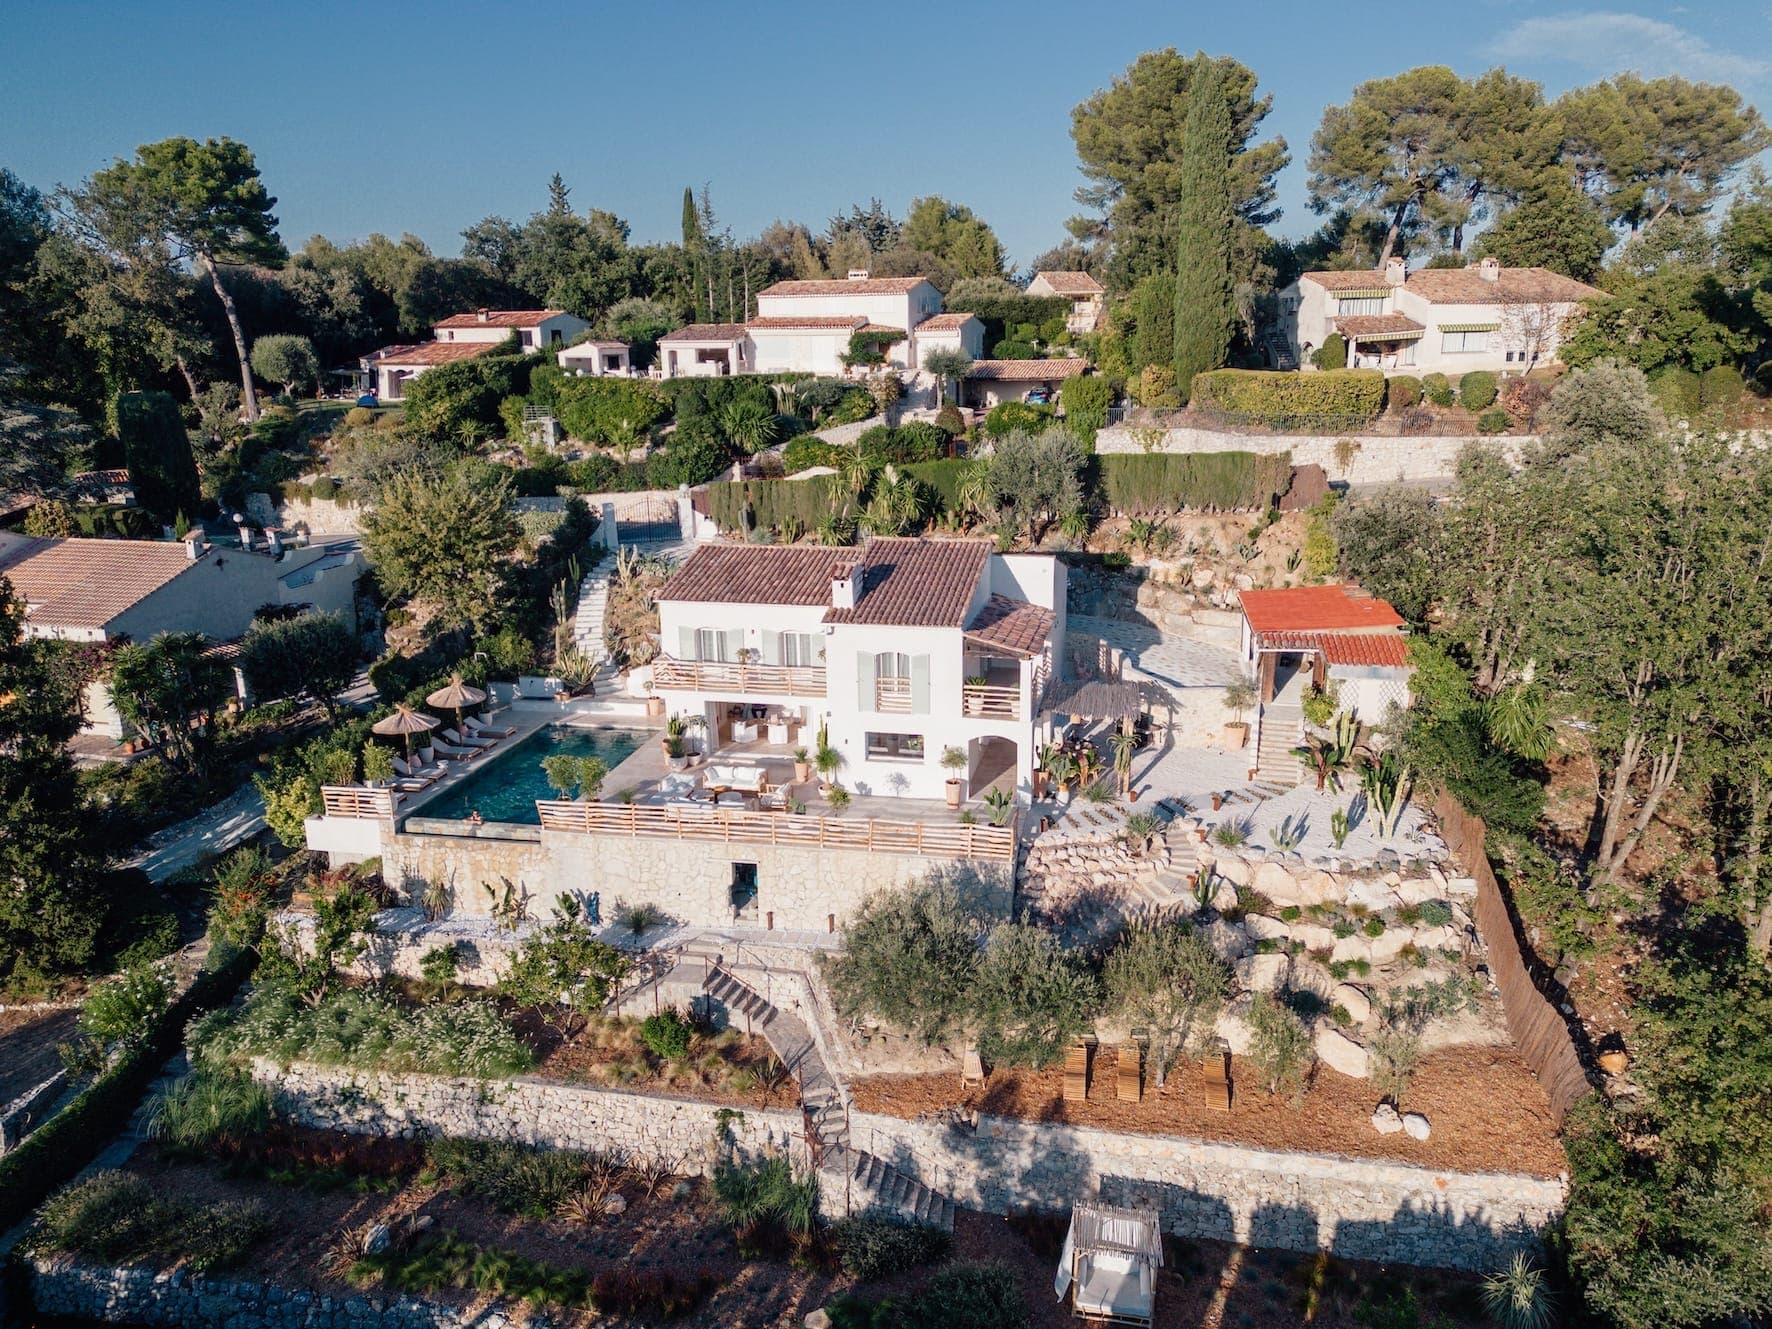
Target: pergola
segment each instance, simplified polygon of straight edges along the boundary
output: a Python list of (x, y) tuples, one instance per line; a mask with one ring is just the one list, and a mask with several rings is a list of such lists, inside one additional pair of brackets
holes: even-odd
[(1055, 1281), (1055, 1293), (1061, 1300), (1069, 1291), (1075, 1316), (1095, 1324), (1150, 1326), (1153, 1322), (1156, 1271), (1163, 1266), (1161, 1231), (1157, 1210), (1077, 1203), (1073, 1210)]
[(1164, 687), (1149, 681), (1132, 682), (1092, 679), (1080, 681), (1055, 700), (1046, 703), (1046, 709), (1089, 720), (1108, 720), (1118, 724), (1135, 720), (1155, 706), (1164, 706), (1172, 721), (1175, 703), (1173, 696)]

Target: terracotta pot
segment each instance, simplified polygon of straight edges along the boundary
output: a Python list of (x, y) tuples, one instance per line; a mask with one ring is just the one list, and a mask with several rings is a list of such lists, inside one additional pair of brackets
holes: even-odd
[(945, 789), (947, 806), (953, 809), (960, 807), (961, 781), (956, 778), (949, 778), (945, 784)]
[(654, 696), (648, 696), (646, 700), (646, 712), (648, 716), (662, 716), (665, 711), (665, 702), (662, 697)]
[(1212, 809), (1216, 811), (1221, 809), (1223, 804), (1223, 799), (1221, 794), (1217, 793), (1212, 793), (1211, 798)]
[(1130, 789), (1127, 794), (1127, 798), (1130, 803), (1135, 803), (1138, 801), (1139, 793), (1137, 789)]
[(796, 762), (794, 766), (795, 783), (805, 783), (811, 779), (811, 767), (809, 762)]
[(1247, 722), (1230, 722), (1223, 725), (1223, 738), (1226, 747), (1232, 750), (1239, 750), (1246, 745), (1249, 733), (1249, 726)]
[(1630, 1055), (1621, 1048), (1600, 1053), (1597, 1059), (1600, 1067), (1608, 1074), (1615, 1075), (1624, 1073), (1630, 1067)]
[(1037, 801), (1045, 798), (1050, 782), (1050, 774), (1042, 770), (1036, 770), (1032, 776), (1033, 797)]

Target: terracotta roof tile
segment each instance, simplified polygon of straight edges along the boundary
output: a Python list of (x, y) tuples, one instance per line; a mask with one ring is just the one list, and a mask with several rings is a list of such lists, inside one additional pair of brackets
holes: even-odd
[(1461, 269), (1425, 269), (1409, 274), (1406, 289), (1433, 304), (1572, 303), (1605, 295), (1599, 289), (1541, 267), (1501, 268), (1495, 281), (1485, 280), (1474, 266)]
[(1087, 273), (1076, 271), (1043, 271), (1035, 274), (1034, 280), (1043, 280), (1047, 286), (1060, 295), (1077, 296), (1102, 294), (1105, 290), (1098, 281)]
[(1039, 655), (1056, 619), (1054, 610), (1028, 602), (993, 594), (965, 630), (968, 638), (1000, 650), (1024, 657)]
[(1396, 668), (1412, 668), (1408, 653), (1408, 637), (1396, 631), (1376, 632), (1272, 632), (1260, 634), (1260, 644), (1263, 649), (1312, 651), (1321, 653), (1328, 665), (1369, 666)]
[(452, 315), (433, 325), (440, 328), (457, 328), (489, 327), (513, 329), (533, 327), (548, 319), (562, 315), (567, 311), (555, 309), (535, 310), (487, 310), (483, 319), (478, 311)]
[(746, 326), (752, 329), (770, 330), (859, 329), (866, 321), (859, 315), (854, 316), (804, 317), (759, 317), (749, 320)]
[(398, 367), (434, 366), (486, 355), (497, 349), (497, 342), (430, 342), (382, 358), (375, 363), (382, 366)]
[(660, 338), (660, 342), (735, 342), (743, 339), (747, 332), (746, 325), (741, 323), (712, 323), (708, 324), (691, 324), (675, 330)]
[(182, 542), (69, 538), (33, 538), (0, 533), (0, 572), (27, 604), (31, 623), (66, 628), (101, 628), (158, 589), (203, 561), (192, 562)]
[(872, 538), (863, 548), (859, 571), (860, 591), (853, 609), (831, 609), (824, 615), (824, 622), (923, 627), (962, 627), (980, 577), (985, 573), (994, 546), (991, 541), (908, 538)]
[(1388, 602), (1374, 597), (1351, 594), (1349, 586), (1338, 584), (1329, 586), (1240, 591), (1239, 596), (1243, 612), (1255, 633), (1336, 631), (1404, 627), (1404, 620)]
[(967, 321), (975, 319), (976, 315), (962, 311), (953, 311), (936, 314), (915, 326), (918, 333), (960, 330)]
[(750, 604), (829, 605), (831, 593), (832, 549), (815, 546), (757, 546), (705, 542), (696, 549), (657, 594), (657, 600)]
[(1037, 382), (1070, 377), (1083, 372), (1088, 366), (1088, 362), (1080, 358), (1037, 360), (1002, 360), (982, 359), (973, 361), (964, 376), (970, 380)]
[(1405, 334), (1410, 333), (1421, 334), (1426, 332), (1425, 325), (1403, 314), (1378, 314), (1374, 315), (1349, 315), (1335, 318), (1335, 326), (1340, 332), (1358, 337)]
[(1373, 290), (1389, 290), (1390, 286), (1383, 271), (1356, 269), (1307, 272), (1302, 276), (1328, 291)]
[(903, 294), (926, 282), (927, 278), (918, 276), (857, 279), (785, 280), (774, 284), (758, 293), (759, 297), (818, 297), (850, 294), (865, 295)]

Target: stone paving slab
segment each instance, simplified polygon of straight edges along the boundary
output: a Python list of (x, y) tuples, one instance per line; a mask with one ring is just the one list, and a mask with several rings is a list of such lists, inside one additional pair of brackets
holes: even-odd
[(1168, 686), (1182, 688), (1226, 686), (1246, 676), (1236, 652), (1196, 640), (1166, 635), (1147, 625), (1124, 620), (1085, 615), (1070, 615), (1067, 620), (1068, 631), (1097, 637), (1122, 653), (1130, 672)]

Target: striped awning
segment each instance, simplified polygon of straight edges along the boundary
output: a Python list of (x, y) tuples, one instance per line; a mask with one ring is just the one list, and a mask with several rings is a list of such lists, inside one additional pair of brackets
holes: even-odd
[(1486, 332), (1499, 330), (1501, 324), (1494, 322), (1484, 323), (1444, 323), (1439, 325), (1439, 330), (1443, 332)]
[(1339, 301), (1344, 300), (1378, 298), (1389, 296), (1394, 288), (1387, 285), (1380, 285), (1368, 288), (1332, 290), (1332, 295)]

